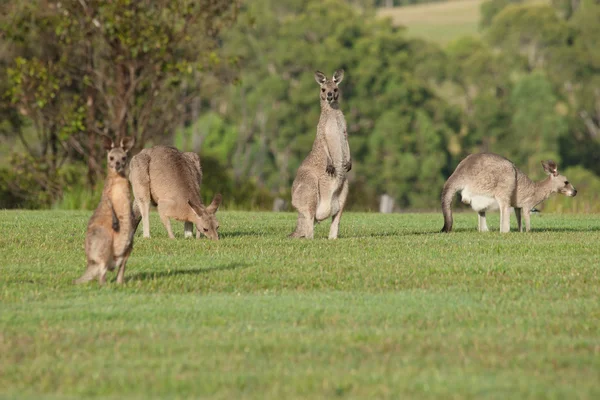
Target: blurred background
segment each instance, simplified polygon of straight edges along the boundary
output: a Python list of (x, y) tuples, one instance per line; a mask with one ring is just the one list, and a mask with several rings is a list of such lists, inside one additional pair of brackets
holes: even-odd
[(64, 0), (4, 0), (0, 7), (0, 208), (93, 209), (97, 205), (106, 173), (102, 134), (117, 139), (134, 135), (137, 150), (159, 143), (200, 153), (204, 172), (203, 199), (221, 191), (227, 209), (271, 210), (274, 204), (289, 210), (290, 189), (298, 166), (311, 149), (319, 116), (319, 89), (312, 75), (317, 68), (330, 76), (337, 67), (347, 71), (341, 86), (353, 160), (349, 206), (353, 210), (379, 210), (381, 199), (393, 211), (437, 210), (443, 183), (463, 157), (472, 152), (491, 151), (507, 157), (534, 179), (544, 178), (540, 160), (553, 158), (579, 192), (577, 198), (556, 197), (543, 205), (545, 211), (572, 212), (600, 212), (600, 1), (596, 0), (437, 0)]

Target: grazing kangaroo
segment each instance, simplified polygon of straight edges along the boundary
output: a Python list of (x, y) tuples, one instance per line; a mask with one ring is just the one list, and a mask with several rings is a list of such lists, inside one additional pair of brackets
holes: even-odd
[(329, 234), (329, 239), (336, 239), (338, 235), (339, 224), (348, 193), (348, 181), (347, 174), (352, 166), (345, 119), (339, 105), (340, 93), (338, 86), (344, 76), (344, 70), (337, 70), (330, 81), (322, 72), (315, 72), (315, 78), (320, 87), (320, 98), (321, 112), (315, 140), (311, 151), (299, 167), (292, 188), (292, 204), (298, 211), (298, 217), (296, 229), (290, 236), (300, 238), (313, 238), (315, 221), (319, 222), (331, 216), (332, 222)]
[(197, 154), (189, 152), (184, 153), (172, 147), (162, 146), (156, 146), (151, 148), (143, 150), (132, 158), (129, 177), (132, 185), (135, 198), (133, 207), (136, 229), (141, 219), (143, 226), (143, 237), (150, 238), (149, 215), (150, 203), (156, 205), (162, 222), (168, 232), (169, 238), (174, 239), (170, 221), (170, 217), (185, 222), (185, 237), (192, 237), (193, 224), (197, 225), (196, 238), (200, 238), (201, 233), (211, 239), (218, 240), (218, 233), (219, 225), (215, 216), (222, 199), (221, 195), (217, 193), (209, 207), (204, 207), (199, 192), (202, 179), (200, 160)]
[(87, 269), (83, 275), (73, 283), (85, 283), (97, 277), (100, 284), (105, 284), (107, 271), (118, 267), (117, 283), (122, 284), (124, 280), (125, 265), (133, 247), (133, 237), (134, 231), (129, 182), (126, 177), (127, 154), (134, 144), (134, 138), (123, 138), (120, 147), (116, 147), (108, 137), (105, 141), (105, 148), (108, 152), (108, 175), (106, 179), (100, 203), (89, 221), (86, 234), (85, 247), (87, 259)]
[(533, 207), (545, 200), (552, 194), (557, 192), (572, 197), (578, 193), (565, 176), (559, 175), (555, 161), (542, 161), (543, 170), (550, 176), (544, 180), (537, 182), (533, 182), (508, 159), (492, 153), (482, 153), (480, 154), (471, 154), (461, 161), (453, 173), (445, 183), (442, 193), (442, 209), (444, 217), (444, 224), (442, 232), (451, 232), (453, 223), (451, 205), (456, 192), (461, 192), (462, 202), (470, 205), (478, 214), (478, 231), (483, 232), (488, 231), (486, 220), (486, 211), (500, 210), (500, 232), (510, 232), (510, 206), (514, 207), (519, 229), (522, 233), (521, 214), (525, 220), (526, 231), (530, 232), (530, 213)]

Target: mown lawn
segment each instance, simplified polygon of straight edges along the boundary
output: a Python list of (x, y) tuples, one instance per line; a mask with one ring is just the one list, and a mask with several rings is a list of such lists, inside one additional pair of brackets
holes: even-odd
[[(45, 211), (0, 211), (0, 398), (175, 398), (206, 397), (223, 399), (366, 398), (600, 398), (600, 215), (534, 215), (531, 234), (476, 233), (476, 213), (457, 214), (454, 234), (438, 234), (443, 221), (440, 214), (345, 214), (338, 241), (325, 240), (329, 223), (319, 226), (316, 241), (287, 240), (295, 221), (294, 214), (220, 212), (222, 241), (183, 240), (183, 224), (174, 224), (178, 238), (171, 242), (154, 212), (152, 216), (152, 240), (137, 236), (123, 288), (115, 285), (113, 273), (107, 286), (70, 284), (84, 269), (83, 239), (89, 212)], [(489, 227), (498, 228), (498, 214), (490, 216)]]
[(417, 37), (444, 44), (459, 37), (469, 35), (479, 35), (480, 7), (484, 0), (456, 0), (450, 1), (418, 4), (399, 7), (378, 9), (378, 16), (391, 18), (395, 25), (406, 26), (408, 35), (412, 37)]

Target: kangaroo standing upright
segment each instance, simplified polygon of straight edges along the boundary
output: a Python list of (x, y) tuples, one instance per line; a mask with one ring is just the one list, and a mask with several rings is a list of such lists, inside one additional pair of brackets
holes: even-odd
[(470, 154), (461, 161), (453, 173), (445, 183), (442, 194), (442, 207), (444, 218), (444, 226), (441, 232), (451, 232), (453, 223), (451, 205), (455, 193), (460, 191), (462, 202), (470, 205), (478, 214), (478, 231), (483, 232), (488, 231), (486, 220), (486, 211), (500, 210), (500, 232), (510, 232), (510, 206), (514, 207), (519, 229), (522, 233), (521, 214), (525, 220), (526, 231), (530, 232), (530, 213), (532, 208), (546, 199), (552, 194), (557, 192), (572, 197), (578, 193), (565, 176), (559, 174), (555, 161), (542, 161), (543, 170), (550, 176), (544, 180), (537, 182), (533, 182), (508, 159), (492, 153)]
[(100, 203), (89, 221), (86, 234), (85, 247), (87, 259), (87, 268), (85, 273), (73, 283), (85, 283), (97, 277), (100, 284), (105, 284), (107, 271), (118, 267), (117, 283), (122, 284), (124, 280), (125, 265), (133, 247), (133, 238), (134, 230), (129, 182), (126, 177), (127, 154), (134, 144), (134, 140), (130, 138), (124, 138), (121, 142), (120, 147), (116, 147), (110, 139), (105, 139), (105, 147), (108, 152), (108, 175), (106, 179)]
[(339, 224), (348, 193), (348, 179), (347, 174), (352, 165), (345, 118), (339, 106), (340, 94), (338, 86), (344, 76), (344, 70), (337, 70), (330, 81), (322, 72), (315, 72), (315, 78), (320, 87), (320, 98), (321, 112), (315, 140), (311, 151), (299, 168), (292, 187), (292, 204), (298, 211), (298, 217), (296, 229), (290, 236), (300, 238), (314, 238), (314, 224), (332, 216), (332, 223), (329, 234), (329, 239), (336, 239), (338, 235)]
[(140, 218), (143, 224), (143, 237), (150, 238), (149, 219), (150, 203), (156, 204), (161, 220), (167, 231), (169, 238), (174, 238), (170, 222), (170, 217), (185, 222), (185, 237), (192, 236), (193, 223), (197, 225), (196, 237), (200, 238), (201, 233), (214, 240), (218, 240), (218, 231), (219, 225), (215, 215), (221, 202), (221, 194), (216, 194), (210, 206), (204, 207), (199, 192), (202, 179), (200, 160), (197, 154), (189, 152), (181, 152), (176, 148), (164, 146), (156, 146), (143, 150), (131, 159), (130, 177), (135, 198), (133, 207), (135, 216), (135, 228), (139, 224)]

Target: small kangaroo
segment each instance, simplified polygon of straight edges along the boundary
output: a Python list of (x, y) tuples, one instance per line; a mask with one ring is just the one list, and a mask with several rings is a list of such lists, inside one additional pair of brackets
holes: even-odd
[(184, 237), (192, 237), (193, 224), (197, 225), (196, 238), (200, 238), (201, 233), (211, 239), (218, 240), (218, 234), (219, 224), (215, 216), (222, 199), (221, 195), (217, 194), (207, 208), (203, 205), (199, 192), (202, 179), (200, 160), (197, 154), (190, 152), (184, 153), (173, 147), (157, 146), (143, 150), (132, 158), (129, 177), (132, 184), (135, 199), (133, 208), (135, 220), (134, 225), (136, 229), (141, 219), (143, 226), (143, 237), (150, 238), (149, 215), (150, 203), (156, 205), (162, 222), (168, 232), (169, 238), (174, 239), (170, 221), (170, 217), (184, 222)]
[(530, 213), (532, 208), (557, 192), (572, 197), (578, 193), (565, 176), (559, 174), (556, 163), (550, 160), (541, 162), (545, 172), (550, 176), (540, 182), (533, 182), (509, 160), (501, 156), (490, 153), (470, 154), (461, 161), (453, 173), (445, 183), (442, 193), (442, 209), (444, 217), (444, 224), (442, 232), (451, 232), (453, 223), (451, 205), (453, 199), (456, 192), (461, 192), (462, 203), (469, 204), (478, 214), (478, 231), (487, 233), (486, 211), (500, 210), (500, 232), (510, 232), (510, 206), (514, 207), (519, 230), (522, 233), (521, 214), (525, 220), (526, 231), (530, 232)]
[(332, 220), (328, 239), (336, 239), (338, 235), (339, 224), (348, 193), (348, 182), (347, 173), (352, 169), (352, 163), (345, 119), (339, 105), (340, 93), (338, 86), (345, 74), (342, 69), (336, 71), (330, 81), (322, 72), (315, 71), (315, 78), (320, 87), (320, 98), (321, 112), (315, 140), (311, 151), (299, 167), (292, 188), (292, 204), (298, 211), (297, 229), (289, 236), (299, 238), (314, 238), (314, 222), (319, 222), (331, 216)]
[(78, 284), (87, 282), (97, 277), (101, 285), (105, 283), (107, 271), (118, 268), (117, 283), (121, 285), (124, 281), (125, 266), (133, 247), (133, 237), (134, 231), (129, 182), (126, 177), (127, 154), (134, 144), (134, 138), (123, 138), (119, 148), (108, 137), (104, 144), (105, 148), (108, 152), (108, 175), (106, 179), (100, 203), (89, 221), (86, 234), (85, 247), (87, 259), (87, 269), (83, 275), (73, 282)]

